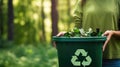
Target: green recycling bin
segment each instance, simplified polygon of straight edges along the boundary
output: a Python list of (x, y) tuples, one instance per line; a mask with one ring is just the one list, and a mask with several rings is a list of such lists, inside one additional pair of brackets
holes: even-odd
[(106, 39), (106, 37), (69, 37), (71, 38), (67, 37), (59, 37), (53, 36), (53, 42), (54, 40), (56, 42), (56, 46), (58, 54), (59, 66), (60, 67), (102, 67), (102, 47)]

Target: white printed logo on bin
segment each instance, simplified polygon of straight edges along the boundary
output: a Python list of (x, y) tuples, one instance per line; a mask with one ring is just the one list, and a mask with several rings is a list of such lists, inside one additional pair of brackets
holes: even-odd
[[(89, 53), (87, 52), (83, 49), (77, 49), (74, 56), (72, 56), (71, 61), (71, 63), (75, 66), (81, 66), (85, 67), (90, 65), (92, 61), (91, 57), (87, 54)], [(83, 61), (76, 61), (78, 60), (78, 56), (80, 56), (80, 55), (84, 57), (85, 57)]]

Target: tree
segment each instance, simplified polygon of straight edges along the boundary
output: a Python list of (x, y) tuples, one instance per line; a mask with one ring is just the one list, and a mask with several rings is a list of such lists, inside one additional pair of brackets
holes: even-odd
[(13, 0), (8, 0), (8, 40), (13, 40), (13, 34), (14, 30), (13, 32), (14, 28), (14, 24), (13, 21), (14, 17), (13, 10), (13, 3), (12, 5)]
[(57, 0), (51, 0), (52, 5), (51, 9), (52, 9), (51, 13), (52, 23), (52, 36), (55, 36), (58, 32), (58, 17), (57, 4)]
[(45, 17), (43, 4), (44, 2), (44, 0), (42, 0), (41, 3), (41, 13), (42, 21), (41, 19), (42, 24), (41, 28), (42, 26), (42, 36), (41, 37), (42, 41), (46, 42), (44, 41), (46, 41), (45, 30), (45, 26), (44, 21)]
[(0, 38), (2, 38), (3, 32), (3, 0), (0, 0)]

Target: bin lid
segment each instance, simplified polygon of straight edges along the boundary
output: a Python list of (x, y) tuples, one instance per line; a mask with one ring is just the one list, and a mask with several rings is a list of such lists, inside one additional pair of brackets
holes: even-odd
[(53, 38), (53, 41), (57, 41), (60, 42), (58, 41), (63, 42), (85, 42), (83, 41), (89, 42), (90, 41), (94, 42), (98, 41), (96, 42), (101, 41), (105, 41), (106, 40), (106, 36), (101, 36), (89, 37), (61, 37), (53, 36), (52, 40)]

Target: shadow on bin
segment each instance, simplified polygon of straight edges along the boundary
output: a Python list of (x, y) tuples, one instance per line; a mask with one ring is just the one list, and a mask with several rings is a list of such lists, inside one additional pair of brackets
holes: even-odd
[(69, 37), (71, 38), (63, 37), (59, 37), (53, 36), (53, 41), (57, 42), (56, 43), (56, 45), (58, 53), (59, 67), (102, 67), (102, 47), (106, 39), (106, 37)]

